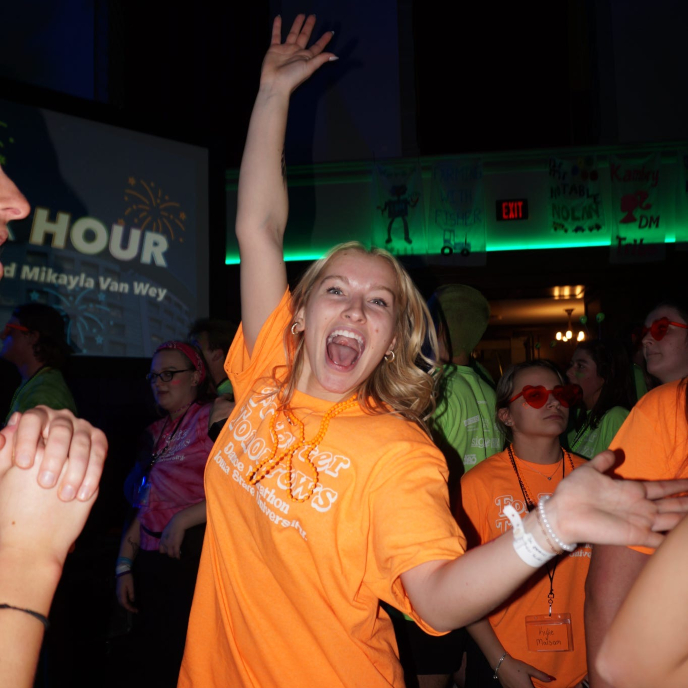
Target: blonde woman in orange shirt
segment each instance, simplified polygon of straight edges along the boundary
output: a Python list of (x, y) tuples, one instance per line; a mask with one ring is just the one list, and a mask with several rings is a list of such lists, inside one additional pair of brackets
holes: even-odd
[[(308, 48), (316, 17), (298, 16), (283, 42), (280, 17), (274, 21), (271, 45), (265, 57), (241, 167), (236, 228), (241, 254), (242, 325), (226, 362), (237, 404), (211, 452), (205, 474), (208, 523), (179, 683), (180, 688), (222, 686), (403, 686), (391, 621), (379, 606), (381, 598), (413, 617), (424, 628), (437, 635), (481, 617), (523, 583), (546, 554), (547, 542), (533, 514), (526, 516), (520, 540), (508, 536), (464, 556), (464, 540), (449, 511), (444, 458), (430, 441), (424, 422), (433, 409), (433, 362), (420, 353), (426, 336), (436, 347), (424, 301), (399, 263), (389, 253), (350, 243), (336, 248), (309, 269), (292, 294), (288, 289), (282, 246), (288, 207), (283, 151), (289, 100), (295, 88), (336, 56), (324, 50), (333, 35), (328, 32)], [(673, 525), (678, 515), (666, 512), (682, 503), (652, 501), (679, 486), (616, 483), (601, 475), (612, 456), (602, 456), (564, 482), (547, 507), (550, 526), (563, 541), (659, 542), (657, 531)]]

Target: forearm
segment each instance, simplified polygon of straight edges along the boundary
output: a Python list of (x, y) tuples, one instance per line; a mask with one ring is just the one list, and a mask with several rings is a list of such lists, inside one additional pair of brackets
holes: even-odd
[[(53, 596), (61, 575), (62, 564), (55, 560), (42, 560), (40, 553), (10, 552), (6, 549), (0, 549), (0, 603), (31, 610), (48, 617)], [(0, 686), (5, 687), (20, 688), (32, 686), (35, 669), (44, 633), (44, 628), (41, 622), (32, 616), (23, 612), (10, 609), (0, 609)]]
[(174, 517), (178, 520), (185, 530), (200, 524), (205, 523), (207, 519), (206, 504), (206, 500), (203, 501), (186, 508), (177, 513)]
[[(454, 560), (441, 562), (435, 561), (420, 565), (401, 575), (402, 581), (412, 603), (421, 618), (438, 631), (446, 631), (468, 625), (484, 617), (508, 597), (537, 570), (524, 562), (515, 551), (513, 534), (510, 530), (504, 535), (490, 542), (471, 550)], [(533, 536), (543, 550), (547, 550), (548, 546), (538, 525), (535, 513), (530, 513), (523, 520), (525, 530)]]
[(122, 539), (118, 556), (134, 560), (138, 552), (140, 545), (140, 523), (137, 516), (132, 521), (129, 527), (125, 532)]
[(596, 666), (602, 643), (618, 611), (635, 581), (648, 560), (648, 556), (626, 547), (612, 546), (595, 546), (586, 583), (585, 596), (585, 621), (586, 639), (590, 684), (594, 688), (611, 688), (612, 684), (608, 683), (598, 672)]
[(288, 198), (283, 166), (284, 145), (290, 93), (261, 83), (252, 113), (241, 165), (238, 192), (236, 231), (241, 250), (255, 242), (267, 239), (281, 243), (288, 216)]
[(653, 685), (668, 687), (688, 685), (688, 619), (685, 612), (688, 602), (688, 590), (683, 581), (688, 565), (688, 549), (685, 542), (688, 537), (688, 522), (686, 518), (667, 538), (643, 569), (617, 614), (601, 646), (597, 661), (597, 672), (614, 685), (632, 688)]
[(466, 627), (469, 633), (476, 643), (487, 660), (491, 667), (495, 667), (506, 650), (496, 635), (488, 620), (484, 618)]

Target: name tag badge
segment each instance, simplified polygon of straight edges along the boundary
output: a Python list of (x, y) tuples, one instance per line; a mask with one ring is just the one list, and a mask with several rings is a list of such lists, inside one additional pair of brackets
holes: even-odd
[(564, 652), (573, 650), (573, 643), (571, 617), (570, 613), (562, 613), (549, 615), (530, 615), (525, 617), (528, 650), (538, 652)]

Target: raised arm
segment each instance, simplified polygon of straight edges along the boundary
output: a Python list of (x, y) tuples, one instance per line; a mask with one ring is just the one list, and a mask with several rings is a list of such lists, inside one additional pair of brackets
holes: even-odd
[[(559, 484), (547, 507), (548, 518), (554, 531), (563, 542), (632, 545), (655, 547), (663, 540), (661, 532), (673, 528), (688, 508), (688, 498), (661, 499), (667, 495), (684, 491), (688, 486), (687, 480), (649, 482), (614, 480), (602, 474), (614, 464), (614, 454), (607, 450), (573, 472)], [(402, 574), (401, 579), (410, 600), (420, 617), (439, 631), (465, 626), (486, 615), (506, 598), (535, 571), (523, 562), (513, 549), (513, 535), (509, 533), (470, 551), (455, 560), (426, 562)], [(530, 512), (523, 520), (526, 532), (531, 533), (542, 549), (547, 550), (549, 546), (534, 512)]]
[(659, 686), (668, 688), (688, 686), (688, 590), (684, 579), (688, 565), (688, 519), (684, 518), (657, 551), (650, 557), (614, 620), (601, 648), (597, 660), (597, 670), (611, 685), (632, 688)]
[(333, 35), (329, 31), (307, 49), (315, 22), (315, 16), (298, 15), (285, 41), (281, 42), (281, 18), (277, 17), (273, 24), (271, 44), (263, 62), (260, 85), (250, 122), (240, 172), (236, 229), (241, 259), (241, 290), (242, 324), (247, 350), (251, 353), (261, 327), (280, 300), (287, 286), (286, 272), (283, 257), (283, 239), (288, 213), (288, 204), (284, 152), (285, 133), (290, 96), (293, 91), (327, 61), (336, 58), (330, 53), (322, 52)]

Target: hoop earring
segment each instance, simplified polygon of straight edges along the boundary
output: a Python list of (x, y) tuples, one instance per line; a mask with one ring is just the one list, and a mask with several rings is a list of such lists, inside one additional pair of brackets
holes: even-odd
[(390, 364), (391, 363), (395, 360), (395, 355), (394, 351), (392, 351), (384, 355), (384, 359), (386, 363)]
[(298, 327), (298, 323), (296, 322), (294, 322), (291, 327), (291, 334), (295, 336), (299, 333), (298, 332), (296, 329)]

